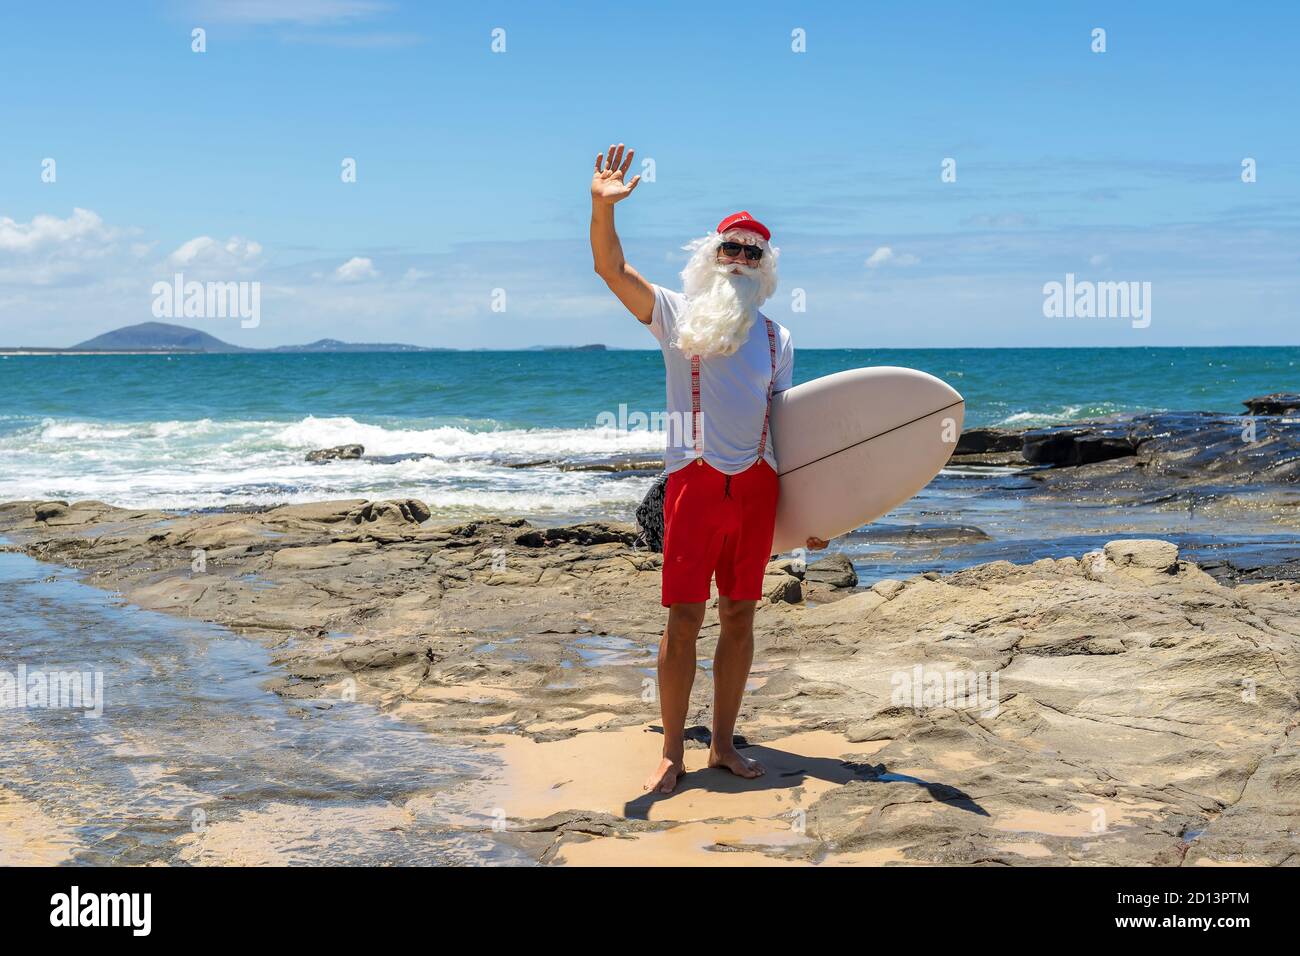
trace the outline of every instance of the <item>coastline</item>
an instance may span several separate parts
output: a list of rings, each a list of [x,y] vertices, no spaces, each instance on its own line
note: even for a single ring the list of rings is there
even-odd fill
[[[30,348],[32,349],[0,349],[0,357],[19,356],[86,356],[109,355],[181,355],[189,356],[207,354],[225,354],[223,353],[209,353],[199,350],[188,350],[170,349],[166,350],[150,349],[120,350],[87,350]]]

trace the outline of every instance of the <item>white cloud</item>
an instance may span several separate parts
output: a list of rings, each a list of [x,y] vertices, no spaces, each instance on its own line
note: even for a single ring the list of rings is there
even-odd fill
[[[1095,254],[1090,257],[1088,261],[1090,266],[1097,267],[1103,265],[1108,261],[1109,257],[1107,254]]]
[[[24,224],[7,217],[0,217],[0,252],[13,253],[31,253],[58,246],[68,247],[72,245],[101,246],[109,244],[117,235],[116,231],[106,226],[98,215],[91,211],[75,207],[72,214],[66,219],[44,214],[36,215],[30,223]]]
[[[95,212],[76,207],[67,219],[39,213],[28,224],[0,216],[0,283],[41,286],[84,281],[84,277],[95,270],[97,264],[115,255],[125,231],[109,227]]]
[[[380,274],[376,271],[370,258],[362,257],[354,257],[335,269],[335,277],[341,281],[359,281],[376,278]]]
[[[895,254],[890,246],[881,246],[876,249],[865,262],[866,267],[874,269],[886,263],[892,263],[899,266],[910,266],[920,263],[920,258],[910,254]]]
[[[234,236],[222,242],[205,235],[187,241],[170,254],[167,261],[170,265],[180,268],[192,267],[243,268],[255,265],[260,259],[263,249],[259,242]]]

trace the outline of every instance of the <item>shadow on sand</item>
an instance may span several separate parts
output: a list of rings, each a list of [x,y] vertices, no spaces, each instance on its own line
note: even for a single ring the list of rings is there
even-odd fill
[[[977,815],[990,815],[968,795],[953,786],[888,771],[885,765],[853,762],[830,758],[810,757],[757,744],[751,744],[741,735],[733,737],[736,747],[748,757],[756,759],[767,769],[765,775],[751,779],[740,778],[723,769],[707,769],[689,772],[680,778],[678,785],[672,794],[646,793],[624,804],[623,815],[628,819],[648,819],[649,808],[655,804],[692,790],[720,793],[735,793],[790,789],[801,786],[809,777],[840,785],[855,781],[909,784],[924,788],[934,800]],[[708,728],[696,726],[686,729],[685,739],[708,745],[712,740]],[[661,726],[651,726],[650,731],[662,733]]]

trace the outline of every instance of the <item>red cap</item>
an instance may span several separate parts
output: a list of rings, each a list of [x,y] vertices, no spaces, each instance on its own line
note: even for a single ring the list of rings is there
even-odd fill
[[[745,210],[724,218],[719,224],[716,231],[721,234],[734,229],[747,230],[755,233],[765,240],[770,240],[770,232],[767,227],[755,219]]]

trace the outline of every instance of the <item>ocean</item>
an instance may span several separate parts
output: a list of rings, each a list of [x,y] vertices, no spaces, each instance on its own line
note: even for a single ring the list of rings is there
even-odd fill
[[[658,350],[506,351],[344,354],[0,356],[0,499],[92,499],[129,507],[216,508],[350,497],[419,497],[446,518],[492,513],[521,515],[543,523],[588,518],[629,518],[649,477],[517,465],[544,460],[591,462],[628,453],[654,455],[663,449],[662,433],[600,427],[601,415],[618,420],[663,409],[663,370]],[[967,399],[967,426],[1023,426],[1088,419],[1120,412],[1173,409],[1241,412],[1243,399],[1300,385],[1300,348],[797,350],[796,383],[854,366],[897,365],[923,369],[953,384]],[[305,462],[308,450],[354,442],[388,461]]]

